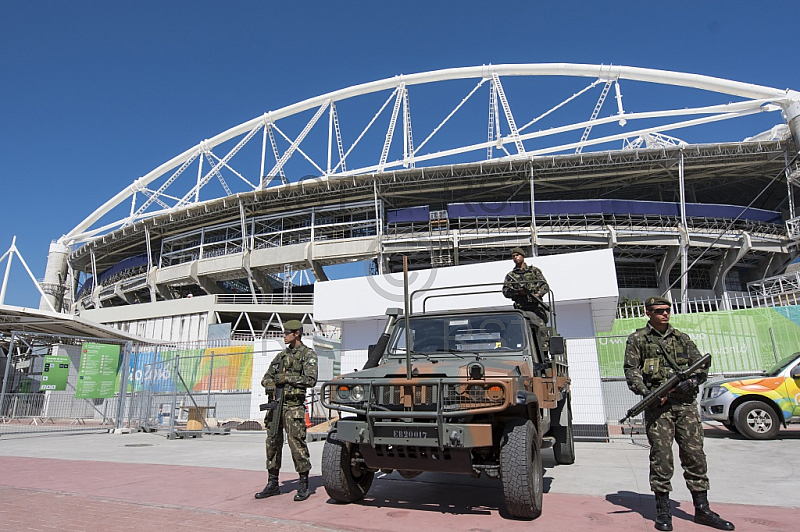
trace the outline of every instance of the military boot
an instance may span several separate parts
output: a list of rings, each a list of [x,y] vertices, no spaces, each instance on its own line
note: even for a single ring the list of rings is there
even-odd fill
[[[279,470],[273,469],[268,471],[268,483],[262,491],[255,494],[255,499],[261,499],[277,495],[281,493],[278,482],[279,478]]]
[[[673,531],[671,511],[671,502],[669,496],[669,492],[663,492],[658,491],[654,492],[656,505],[656,518],[654,528],[660,531]]]
[[[310,495],[308,481],[309,472],[301,472],[299,478],[299,484],[297,492],[294,497],[294,501],[303,501],[309,498]]]
[[[716,513],[710,510],[709,503],[707,497],[707,491],[691,491],[693,502],[695,509],[695,513],[694,522],[718,529],[731,531],[735,529],[734,524],[723,519]]]

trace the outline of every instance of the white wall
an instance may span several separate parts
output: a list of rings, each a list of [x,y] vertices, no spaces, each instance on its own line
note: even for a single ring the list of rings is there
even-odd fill
[[[591,309],[591,305],[586,302],[569,302],[556,305],[556,320],[558,332],[563,336],[567,338],[572,338],[593,337],[595,333],[593,319]]]
[[[370,345],[375,343],[383,331],[386,320],[385,318],[379,319],[349,320],[341,324],[346,331],[342,338],[342,349],[347,350],[353,350],[366,349]]]
[[[603,400],[602,387],[595,338],[577,338],[567,340],[567,351],[571,383],[573,422],[577,424],[594,425],[604,425],[607,419]]]
[[[527,263],[541,268],[552,290],[556,302],[559,329],[575,331],[568,336],[594,336],[595,332],[611,330],[618,294],[612,249],[599,250],[526,259]],[[379,275],[315,283],[314,317],[318,321],[342,327],[343,349],[366,348],[369,343],[373,343],[380,333],[386,309],[392,307],[403,307],[403,274]],[[473,308],[511,308],[511,301],[502,296],[500,285],[513,266],[512,260],[500,261],[409,272],[409,292],[413,297],[413,312],[421,312],[425,297],[443,292],[413,293],[420,289],[452,287],[446,292],[449,296],[430,299],[425,304],[428,311]],[[454,295],[475,290],[473,285],[459,290],[453,286],[499,283],[482,295]],[[359,343],[355,345],[348,334],[354,335]],[[363,321],[378,320],[368,326]]]

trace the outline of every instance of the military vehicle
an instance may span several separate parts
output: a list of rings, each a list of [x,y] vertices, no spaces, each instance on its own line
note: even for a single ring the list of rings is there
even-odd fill
[[[423,472],[462,473],[502,480],[506,510],[516,518],[536,518],[541,514],[543,487],[542,448],[552,444],[558,464],[571,464],[575,460],[569,377],[564,339],[555,333],[555,316],[551,311],[550,327],[537,327],[535,314],[519,310],[472,310],[437,312],[424,312],[406,315],[399,309],[388,309],[385,331],[371,349],[364,370],[343,375],[322,385],[322,405],[341,413],[324,445],[322,469],[323,484],[330,498],[348,503],[363,499],[369,490],[375,473],[396,471],[405,478],[412,478]]]

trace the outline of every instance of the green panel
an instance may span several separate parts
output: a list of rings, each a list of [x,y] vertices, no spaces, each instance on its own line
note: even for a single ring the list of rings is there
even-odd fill
[[[119,385],[118,375],[120,362],[120,345],[91,343],[85,342],[81,348],[81,358],[78,379],[76,389],[76,398],[112,398]]]
[[[713,355],[711,373],[763,370],[774,364],[776,360],[800,350],[800,308],[795,307],[749,309],[674,315],[670,321],[672,326],[690,335],[702,353],[709,352]],[[627,336],[638,328],[646,326],[647,318],[616,319],[611,333],[600,333],[596,338],[601,376],[623,376],[622,367]],[[775,346],[774,350],[770,330],[774,336]]]
[[[62,391],[66,390],[69,373],[70,358],[66,355],[45,355],[40,390]]]

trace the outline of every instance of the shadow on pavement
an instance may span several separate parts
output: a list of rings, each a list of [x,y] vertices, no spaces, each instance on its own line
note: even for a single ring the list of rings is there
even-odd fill
[[[616,506],[624,508],[611,513],[614,514],[639,513],[644,520],[655,521],[655,497],[651,494],[646,495],[628,491],[618,491],[617,493],[605,495],[605,499]],[[688,520],[693,522],[694,518],[693,507],[692,513],[688,513],[681,508],[682,503],[676,501],[672,501],[672,512],[673,520]]]
[[[431,512],[456,515],[486,515],[497,514],[505,519],[517,520],[504,507],[502,481],[484,478],[476,479],[464,475],[425,473],[414,479],[405,479],[395,473],[380,477],[376,476],[371,488],[364,500],[350,504],[378,508],[391,508],[390,517],[400,517],[411,512]],[[320,476],[310,478],[310,484],[321,496],[327,496]],[[549,491],[553,481],[552,477],[544,477],[544,493]],[[294,482],[286,482],[281,489],[287,488]],[[327,504],[341,504],[329,498]]]

